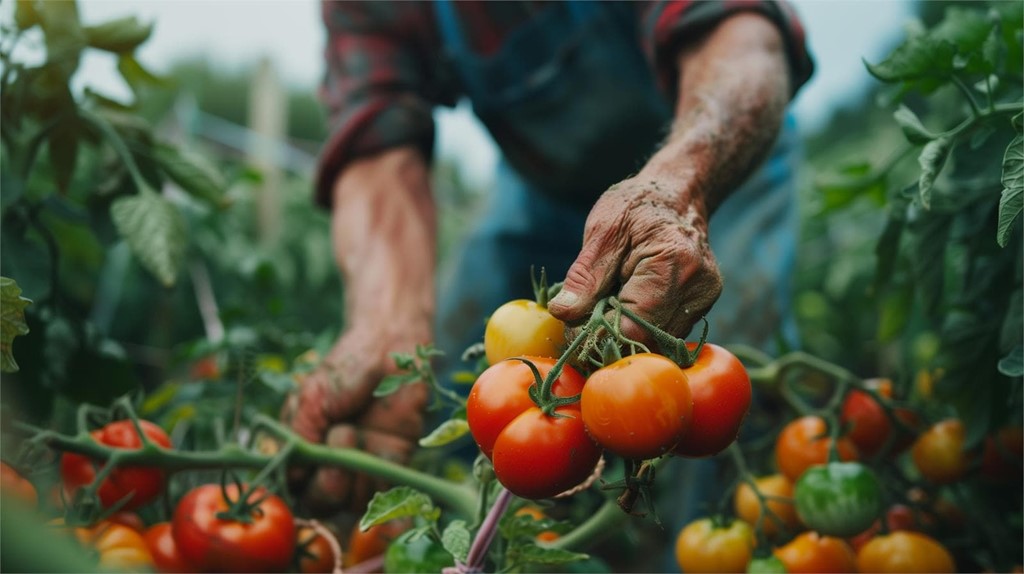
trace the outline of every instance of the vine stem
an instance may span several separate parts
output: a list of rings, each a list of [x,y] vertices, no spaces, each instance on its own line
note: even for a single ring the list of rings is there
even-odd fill
[[[486,554],[498,532],[498,523],[506,511],[513,498],[512,493],[506,489],[502,488],[477,534],[469,550],[465,565],[456,565],[455,572],[466,574],[482,572]]]
[[[585,521],[573,530],[547,545],[549,547],[567,550],[585,548],[604,537],[617,532],[612,527],[620,522],[624,515],[615,500],[609,499],[600,508]]]

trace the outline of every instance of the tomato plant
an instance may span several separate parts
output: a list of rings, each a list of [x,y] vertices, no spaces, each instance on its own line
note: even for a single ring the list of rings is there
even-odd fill
[[[119,570],[139,571],[151,569],[155,564],[143,535],[135,530],[124,525],[102,522],[92,528],[75,528],[75,534],[80,543],[97,555],[99,567],[104,571]]]
[[[854,388],[848,393],[843,402],[840,413],[840,420],[842,424],[850,426],[847,435],[856,446],[860,454],[869,457],[873,456],[885,445],[886,441],[893,432],[892,424],[884,409],[873,396],[866,392]],[[873,390],[886,399],[892,399],[892,382],[888,379],[871,379],[864,382],[865,386]],[[894,410],[894,415],[911,427],[916,426],[916,415],[907,408],[899,407]],[[908,433],[901,433],[900,437],[894,441],[891,452],[897,453],[910,445],[911,437]]]
[[[775,474],[753,479],[756,487],[766,499],[766,505],[768,509],[774,516],[766,515],[760,526],[766,536],[771,537],[783,530],[795,530],[800,524],[792,498],[794,486],[792,482],[782,474]],[[737,488],[734,494],[733,505],[736,516],[752,525],[756,525],[762,513],[762,506],[752,487],[744,481]]]
[[[814,465],[824,464],[828,461],[830,446],[833,440],[826,436],[827,428],[823,418],[815,416],[804,416],[788,423],[777,437],[775,445],[775,458],[778,470],[791,481],[796,482],[806,469]],[[836,447],[841,460],[854,460],[857,456],[856,448],[848,437],[839,437]]]
[[[170,522],[161,522],[153,525],[144,531],[143,536],[153,560],[153,564],[158,572],[167,573],[180,573],[197,572],[196,568],[183,557],[172,534],[172,526]]]
[[[499,362],[486,369],[476,380],[467,399],[466,408],[466,417],[473,437],[481,451],[490,458],[494,444],[502,430],[518,416],[530,408],[536,406],[529,393],[530,387],[535,385],[535,377],[529,366],[522,361],[527,360],[534,365],[542,378],[546,378],[557,360],[549,358],[528,356],[522,360],[512,359]],[[571,366],[565,365],[552,387],[552,393],[557,397],[570,397],[580,394],[585,384],[585,378]]]
[[[680,568],[685,572],[704,572],[708,573],[719,572],[744,572],[750,560],[755,543],[754,532],[747,523],[737,519],[726,525],[720,525],[710,518],[703,518],[690,523],[683,528],[677,537],[675,545],[675,555]]]
[[[623,358],[594,372],[588,379],[581,394],[580,405],[587,432],[604,448],[622,457],[633,459],[648,459],[660,456],[671,450],[685,435],[691,424],[693,403],[686,375],[680,367],[666,357],[650,353],[641,353]]]
[[[389,574],[419,573],[426,574],[433,574],[439,572],[443,569],[455,565],[452,555],[446,551],[442,545],[420,530],[414,529],[403,533],[389,545],[384,557],[384,571]]]
[[[728,447],[736,438],[750,407],[752,392],[750,380],[745,368],[738,358],[724,348],[710,343],[704,343],[695,362],[684,370],[693,402],[691,423],[685,435],[673,449],[674,454],[691,457],[711,456]],[[697,345],[687,344],[692,350]]]
[[[163,491],[165,475],[161,469],[153,468],[124,466],[112,470],[99,487],[97,493],[101,502],[105,507],[109,507],[123,499],[130,497],[122,508],[128,510],[139,508],[157,497]],[[95,442],[115,448],[138,449],[143,446],[133,421],[120,419],[90,433]],[[85,456],[73,453],[65,453],[61,459],[61,473],[66,490],[72,494],[78,489],[93,482],[96,475],[95,463]],[[165,431],[157,425],[145,420],[140,420],[139,424],[147,439],[153,444],[166,448],[171,448],[171,442]]]
[[[907,531],[898,531],[887,535],[875,537],[866,543],[857,553],[857,567],[860,572],[899,573],[952,573],[957,571],[952,555],[941,543],[922,533]]]
[[[917,469],[926,480],[935,484],[948,484],[961,479],[966,473],[970,463],[968,455],[965,451],[964,423],[957,419],[946,419],[935,424],[917,438],[911,452],[913,461]]]
[[[521,299],[507,302],[501,306],[488,318],[485,329],[484,346],[488,364],[493,365],[511,357],[534,356],[557,358],[565,346],[565,325],[559,320],[553,317],[547,309],[536,301]]]
[[[808,528],[825,535],[843,537],[853,536],[867,529],[880,515],[883,507],[881,486],[876,476],[868,467],[856,462],[845,463],[835,462],[809,468],[799,479],[794,488],[797,514]]]
[[[37,492],[33,484],[16,470],[6,463],[0,463],[0,491],[8,495],[18,498],[31,506],[35,506],[37,502]]]
[[[785,545],[775,549],[773,553],[785,566],[787,572],[792,574],[811,573],[845,573],[857,571],[856,558],[852,549],[843,539],[819,535],[811,530],[799,535]]]
[[[236,485],[228,485],[223,489],[218,484],[205,484],[197,487],[187,493],[176,506],[172,522],[173,537],[186,560],[204,570],[220,572],[269,572],[280,571],[288,567],[294,553],[296,541],[294,519],[291,511],[281,498],[268,494],[262,487],[246,493],[246,505],[265,498],[237,519],[223,515],[236,504],[241,493]]]

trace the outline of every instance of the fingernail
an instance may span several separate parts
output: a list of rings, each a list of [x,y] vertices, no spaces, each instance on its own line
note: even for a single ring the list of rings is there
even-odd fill
[[[573,307],[579,301],[579,297],[575,293],[562,289],[557,296],[552,299],[548,304],[555,304],[556,306],[567,307]]]

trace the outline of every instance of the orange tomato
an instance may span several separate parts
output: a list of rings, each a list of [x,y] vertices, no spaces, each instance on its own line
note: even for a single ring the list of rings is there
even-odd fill
[[[758,491],[764,496],[789,500],[767,500],[767,507],[779,520],[774,520],[770,513],[764,518],[761,527],[766,536],[771,537],[778,533],[783,529],[792,531],[799,527],[800,523],[793,501],[793,483],[781,473],[758,478],[754,481]],[[762,506],[753,489],[748,483],[743,481],[735,491],[733,499],[733,504],[737,517],[755,527],[761,514]]]
[[[965,433],[962,422],[957,419],[946,419],[935,424],[916,439],[911,452],[913,462],[923,477],[933,484],[948,484],[957,481],[966,474],[970,461],[964,449]]]
[[[546,514],[539,508],[535,506],[529,505],[521,508],[515,512],[515,516],[521,516],[525,515],[530,516],[535,520],[544,520],[548,518]],[[537,533],[536,540],[540,542],[552,542],[560,537],[559,533],[549,530],[548,530]]]
[[[795,483],[808,467],[827,463],[832,440],[827,436],[827,425],[822,417],[812,416],[804,416],[788,423],[777,437],[775,448],[776,463],[779,471],[791,481]],[[840,437],[837,443],[837,449],[841,460],[846,461],[854,460],[858,457],[856,448],[848,437]]]
[[[299,558],[299,570],[304,574],[321,573],[333,573],[335,562],[335,556],[330,542],[312,527],[303,526],[296,529],[296,546]],[[343,552],[343,560],[348,558]]]
[[[358,524],[353,528],[348,541],[347,551],[343,556],[344,566],[349,567],[366,561],[384,554],[389,544],[402,533],[409,529],[411,523],[407,520],[394,520],[370,527],[366,532],[359,529]]]
[[[808,531],[799,535],[787,544],[775,549],[773,553],[785,565],[786,571],[792,574],[807,573],[844,573],[857,571],[856,557],[851,547],[842,539],[824,536],[812,531]]]
[[[83,545],[94,550],[98,556],[98,565],[102,571],[121,570],[136,571],[153,569],[154,561],[143,535],[131,528],[120,524],[103,522],[93,528],[75,528],[75,535]]]
[[[0,463],[0,490],[5,493],[19,499],[33,507],[37,504],[38,498],[36,490],[32,483],[16,470],[6,463]]]
[[[952,555],[942,544],[924,534],[908,531],[897,531],[885,536],[879,536],[874,538],[861,548],[857,555],[857,567],[859,572],[884,573],[952,573],[957,571]]]
[[[710,517],[690,522],[677,537],[675,549],[677,561],[681,569],[685,572],[720,573],[745,572],[750,561],[755,543],[754,532],[745,521],[736,520],[727,526],[718,526]]]

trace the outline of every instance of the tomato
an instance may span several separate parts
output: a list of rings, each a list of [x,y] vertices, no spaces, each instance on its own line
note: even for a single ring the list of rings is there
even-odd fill
[[[910,507],[902,504],[893,504],[886,512],[885,516],[886,530],[890,532],[906,530],[915,531],[920,531],[925,527],[932,526],[936,523],[934,516],[925,512],[917,511]],[[855,551],[859,551],[865,544],[881,532],[881,520],[877,520],[866,530],[848,540]]]
[[[1024,429],[1019,426],[1009,426],[1001,429],[994,435],[986,438],[982,456],[981,469],[982,476],[994,482],[1010,482],[1021,483],[1024,471]]]
[[[4,493],[15,497],[33,507],[37,504],[38,498],[34,485],[16,470],[6,463],[0,463],[0,490]]]
[[[335,561],[335,553],[329,541],[321,534],[311,527],[305,526],[297,528],[296,543],[300,572],[311,574],[316,573],[330,573],[334,571]],[[348,555],[343,553],[342,559],[347,559]]]
[[[361,530],[358,525],[354,526],[348,541],[347,551],[343,557],[345,566],[349,567],[377,557],[384,554],[389,544],[403,532],[409,528],[410,524],[408,520],[394,520],[375,525],[365,531]]]
[[[800,478],[794,488],[796,507],[799,518],[807,527],[824,535],[844,537],[853,536],[867,529],[881,515],[883,508],[882,488],[875,474],[867,467],[859,463],[834,462],[809,468]]]
[[[125,510],[133,510],[148,503],[160,495],[164,488],[165,474],[161,469],[155,468],[125,466],[114,469],[105,479],[97,491],[100,501],[104,507],[110,507],[131,494],[131,497],[121,509]],[[72,496],[76,490],[93,482],[96,475],[95,463],[85,456],[73,453],[64,453],[61,458],[61,473],[65,488]],[[106,446],[134,450],[141,448],[142,442],[131,419],[113,422],[91,433],[93,440]],[[142,431],[150,442],[165,448],[171,448],[171,442],[165,431],[149,421],[139,420]]]
[[[722,347],[706,342],[693,365],[684,370],[693,402],[691,423],[687,433],[672,451],[677,455],[691,457],[711,456],[725,449],[735,440],[750,407],[752,392],[749,376],[739,359]],[[687,344],[692,350],[697,344]]]
[[[109,516],[104,520],[107,522],[124,525],[141,533],[146,530],[145,524],[140,516],[134,512],[118,511]]]
[[[535,384],[535,378],[529,366],[519,359],[512,359],[492,365],[479,376],[473,386],[467,399],[466,414],[471,433],[479,448],[486,456],[491,457],[495,442],[502,431],[511,421],[527,410],[536,406],[528,393],[529,388]],[[552,394],[558,397],[570,397],[580,394],[585,384],[585,378],[571,366],[565,365],[558,379],[553,383]],[[531,362],[538,370],[542,378],[546,377],[557,360],[549,358],[528,356],[522,358]]]
[[[198,572],[198,570],[183,557],[172,535],[172,526],[170,522],[162,522],[153,525],[144,531],[143,536],[157,571],[165,573],[181,573]]]
[[[601,450],[586,433],[580,410],[573,405],[556,409],[555,416],[545,415],[537,406],[526,410],[505,427],[495,442],[492,459],[496,478],[511,492],[521,498],[536,499],[552,497],[580,484],[590,476],[601,456]]]
[[[384,557],[384,571],[393,574],[436,574],[446,568],[454,565],[454,557],[436,541],[428,535],[418,530],[410,530],[402,534],[389,545]]]
[[[947,419],[937,423],[919,436],[913,445],[911,453],[914,464],[925,479],[934,484],[947,484],[957,481],[966,474],[970,461],[964,449],[964,428],[962,422],[956,419]]]
[[[219,572],[276,572],[288,568],[294,553],[296,541],[294,519],[290,510],[281,498],[268,494],[260,487],[249,494],[247,500],[254,501],[267,496],[250,514],[246,523],[219,518],[218,514],[229,509],[230,503],[224,497],[219,484],[205,484],[190,490],[179,502],[174,512],[172,523],[173,536],[186,560],[204,570]],[[226,487],[227,496],[233,501],[240,495],[238,487],[232,483]]]
[[[658,457],[673,449],[685,435],[691,424],[693,403],[686,375],[678,365],[666,357],[650,353],[642,353],[626,357],[600,369],[590,376],[582,392],[580,405],[587,432],[604,448],[622,457],[632,459],[649,459]]]
[[[508,302],[502,305],[491,315],[486,324],[484,338],[484,346],[488,364],[493,365],[509,358],[523,356],[559,357],[566,344],[564,323],[552,316],[548,310],[532,300],[521,299]]]
[[[675,548],[676,559],[682,571],[714,573],[744,572],[751,558],[755,542],[754,532],[746,522],[735,520],[725,526],[718,526],[711,518],[703,518],[692,522],[683,528],[677,538]]]
[[[841,423],[850,427],[847,435],[857,448],[858,452],[865,456],[874,456],[882,448],[892,431],[892,424],[883,407],[868,393],[858,390],[852,390],[846,396],[842,405],[840,419]],[[892,382],[887,379],[870,379],[864,384],[885,398],[892,398]],[[895,408],[894,415],[910,427],[916,426],[917,416],[907,408]],[[891,452],[895,454],[903,450],[911,444],[909,433],[904,433],[893,444]]]
[[[832,441],[827,435],[827,425],[822,417],[812,416],[804,416],[788,423],[776,439],[775,451],[776,463],[779,471],[791,481],[796,482],[806,469],[814,465],[824,464],[828,461],[830,446]],[[847,437],[840,437],[837,443],[837,449],[841,460],[853,460],[857,458],[856,447]]]
[[[539,521],[548,519],[547,515],[539,508],[535,506],[525,506],[515,511],[515,516],[530,516],[534,520]],[[558,539],[560,536],[557,532],[550,530],[538,532],[535,538],[538,542],[552,542]]]
[[[771,537],[780,532],[783,528],[790,531],[795,530],[800,524],[792,499],[793,495],[793,483],[787,478],[780,474],[775,474],[754,479],[757,489],[763,496],[772,498],[766,501],[768,509],[773,513],[778,520],[772,518],[769,513],[760,526],[766,536]],[[755,527],[761,515],[762,507],[752,487],[744,481],[739,485],[734,494],[734,507],[737,517]]]
[[[759,558],[753,558],[749,563],[746,570],[746,574],[786,574],[787,570],[781,560],[774,556]]]
[[[127,526],[105,522],[91,528],[75,528],[76,537],[86,547],[93,550],[98,556],[98,563],[101,571],[122,570],[136,571],[153,569],[154,561],[143,535]]]
[[[860,572],[895,573],[952,573],[957,571],[952,556],[944,546],[929,536],[917,532],[897,531],[885,536],[877,536],[861,548],[857,555],[857,566]]]
[[[820,535],[812,530],[799,535],[785,545],[775,549],[773,553],[785,566],[786,571],[793,574],[806,573],[841,573],[856,572],[856,557],[851,547],[842,539]]]

